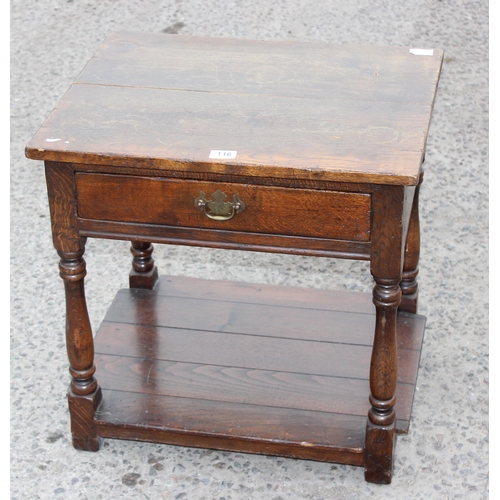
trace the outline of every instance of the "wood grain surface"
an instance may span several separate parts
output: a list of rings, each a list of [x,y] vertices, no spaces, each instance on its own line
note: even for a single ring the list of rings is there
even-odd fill
[[[262,233],[358,241],[370,241],[370,223],[371,198],[369,194],[297,189],[212,182],[112,175],[76,173],[76,185],[79,217],[89,219],[171,225],[185,227],[210,228]],[[203,192],[208,200],[213,199],[213,195],[219,188],[226,196],[226,201],[231,202],[236,193],[245,204],[245,210],[226,221],[217,221],[209,218],[195,206],[195,199]],[[99,203],[103,198],[107,200],[106,204]]]
[[[96,415],[95,426],[102,437],[144,441],[187,446],[263,454],[341,463],[360,466],[364,464],[363,446],[366,417],[270,407],[194,399],[104,390],[104,400]]]
[[[26,151],[29,158],[152,168],[273,177],[414,185],[418,182],[433,103],[442,61],[442,51],[436,49],[433,56],[414,56],[404,47],[330,46],[326,44],[287,42],[261,42],[161,35],[121,34],[110,35],[29,144]],[[209,159],[210,150],[238,151],[234,160]]]
[[[340,292],[161,276],[154,290],[126,289],[118,293],[95,339],[97,376],[105,397],[95,418],[100,434],[105,436],[285,455],[361,465],[367,413],[369,409],[369,368],[375,316],[369,294]],[[397,430],[404,433],[408,430],[425,320],[422,316],[401,312],[398,316],[398,347]]]

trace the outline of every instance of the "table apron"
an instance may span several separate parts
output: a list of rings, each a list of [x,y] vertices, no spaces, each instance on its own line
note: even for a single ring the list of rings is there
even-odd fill
[[[77,218],[77,230],[80,236],[109,239],[146,241],[152,243],[207,247],[234,250],[254,251],[308,256],[364,260],[370,260],[371,242],[348,241],[319,238],[305,238],[289,236],[194,228],[187,228],[171,226],[91,220]]]

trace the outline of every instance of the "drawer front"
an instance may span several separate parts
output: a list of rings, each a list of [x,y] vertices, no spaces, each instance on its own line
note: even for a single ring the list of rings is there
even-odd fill
[[[153,224],[191,228],[219,229],[268,234],[361,241],[370,241],[370,221],[371,199],[370,194],[306,189],[259,186],[246,184],[129,176],[108,174],[76,173],[76,185],[79,217],[83,219],[120,222]],[[240,205],[233,205],[240,201]]]

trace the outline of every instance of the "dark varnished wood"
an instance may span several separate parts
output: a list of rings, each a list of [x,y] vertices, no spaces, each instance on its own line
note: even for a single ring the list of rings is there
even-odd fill
[[[210,364],[210,356],[205,357],[207,362],[202,364],[197,363],[175,362],[126,356],[102,355],[98,353],[96,359],[99,380],[103,387],[134,392],[182,397],[265,406],[278,406],[284,408],[309,410],[362,416],[366,416],[369,406],[366,396],[368,389],[367,379],[313,375],[288,371],[268,370]],[[411,405],[412,391],[413,387],[409,384],[398,384],[398,397],[402,408],[407,408]],[[403,411],[400,425],[402,429],[407,429],[409,412]]]
[[[28,157],[45,161],[54,246],[61,257],[60,273],[65,285],[67,314],[66,335],[72,380],[68,394],[74,447],[97,451],[101,436],[332,461],[365,467],[365,480],[376,483],[391,482],[396,433],[408,431],[425,320],[416,314],[420,238],[418,200],[426,141],[443,55],[439,49],[430,56],[413,56],[406,47],[371,47],[172,36],[111,33],[25,149]],[[368,260],[375,284],[370,299],[367,295],[177,278],[158,278],[152,242]],[[86,237],[126,239],[132,242],[131,288],[119,292],[96,337],[95,352],[84,293],[85,262],[83,258]],[[246,207],[227,221],[209,219],[193,202],[203,191],[208,199],[219,188],[230,200],[236,194]],[[238,151],[235,159],[209,159],[210,150]]]
[[[77,168],[78,172],[134,176],[144,177],[195,180],[206,182],[222,182],[238,184],[247,184],[259,186],[285,187],[312,190],[322,190],[370,194],[373,187],[369,184],[349,182],[326,181],[318,179],[303,179],[291,177],[284,178],[280,177],[257,177],[234,171],[222,174],[215,172],[204,172],[176,170],[172,169],[167,172],[158,168],[138,168],[134,166],[97,164],[76,164],[72,166]]]
[[[118,293],[96,337],[97,375],[105,393],[114,395],[100,407],[97,424],[105,436],[139,439],[198,446],[210,445],[220,449],[277,453],[284,435],[290,446],[284,455],[323,460],[338,456],[341,448],[350,450],[339,462],[360,464],[368,409],[369,368],[375,310],[364,293],[352,293],[348,307],[344,302],[343,293],[274,286],[215,282],[189,278],[161,277],[154,290],[123,290]],[[398,432],[407,432],[410,416],[425,321],[424,317],[399,312],[398,319],[400,342],[399,363],[404,366],[397,389],[398,420],[395,424]],[[341,321],[347,343],[339,342],[340,335],[323,336],[320,341],[315,331]],[[241,306],[253,306],[253,321],[242,325],[228,318],[240,318]],[[318,440],[312,435],[304,439],[305,425],[314,427],[319,435],[339,435],[339,441]],[[193,322],[188,322],[203,301],[208,305]],[[282,427],[275,437],[274,444],[268,441],[277,424],[276,418]],[[269,325],[269,317],[281,317],[281,324]],[[128,427],[133,421],[141,430],[135,435]],[[374,319],[363,326],[358,316],[368,316]],[[300,305],[306,295],[313,299],[316,293],[319,299]],[[257,293],[247,301],[245,293],[249,288]],[[347,439],[347,430],[358,438],[354,441]],[[209,414],[222,415],[226,410],[230,414],[210,419]],[[184,315],[184,328],[175,326]],[[244,413],[246,417],[241,422],[235,417]],[[358,344],[348,343],[350,338],[358,340]],[[347,314],[351,320],[338,319]],[[321,309],[322,302],[328,305],[326,310]],[[253,421],[252,431],[245,429]],[[311,321],[311,314],[316,315],[317,321]],[[345,308],[359,311],[346,313]],[[164,311],[169,301],[172,307]],[[328,314],[321,320],[321,312]]]
[[[403,47],[368,48],[359,46],[337,47],[324,44],[268,43],[232,40],[183,38],[166,36],[146,37],[130,34],[112,34],[64,97],[26,149],[31,158],[159,169],[270,177],[371,183],[417,185],[443,54],[439,49],[430,57],[416,57]],[[228,162],[209,160],[209,152],[215,149],[238,151],[237,159]],[[126,140],[133,134],[135,141]]]
[[[428,106],[370,101],[325,99],[319,107],[317,100],[268,96],[208,93],[129,87],[115,87],[96,85],[74,85],[65,94],[60,109],[68,110],[64,114],[54,111],[39,134],[39,144],[34,144],[28,153],[34,158],[61,159],[61,147],[68,161],[83,163],[104,163],[101,154],[105,153],[106,164],[120,164],[179,170],[191,169],[195,171],[299,178],[341,181],[415,184],[421,162],[425,136],[421,132],[427,125]],[[230,168],[209,158],[210,151],[215,149],[234,150],[239,153]],[[137,136],[138,141],[128,142],[123,140],[132,130]],[[45,141],[54,137],[62,140],[52,143]],[[249,134],[239,134],[238,130],[249,130]],[[169,159],[163,158],[167,150]],[[194,111],[186,114],[186,108]]]
[[[236,332],[242,335],[254,334],[279,339],[301,339],[305,328],[308,332],[308,339],[320,343],[335,341],[347,345],[371,346],[373,342],[373,332],[375,324],[375,314],[362,314],[314,309],[307,309],[300,304],[276,307],[269,304],[253,304],[244,300],[224,301],[220,296],[217,302],[189,298],[156,296],[154,309],[148,297],[141,293],[142,297],[131,296],[122,291],[115,299],[113,309],[109,311],[106,317],[107,322],[120,322],[123,335],[134,335],[132,327],[129,334],[126,325],[142,324],[141,318],[146,318],[146,323],[162,329],[166,324],[172,331],[185,328],[196,330],[201,330],[224,336],[225,332]],[[420,320],[408,313],[401,312],[398,316],[398,350],[418,350],[422,340],[420,336],[415,337],[415,324]],[[355,318],[361,328],[344,333],[343,329],[351,323]],[[287,317],[288,329],[281,333],[279,328],[283,317]],[[256,325],[252,318],[258,312],[265,321]],[[151,323],[151,314],[155,314],[157,322]],[[336,320],[333,332],[330,322]],[[304,309],[299,312],[294,312],[297,307]]]
[[[317,256],[368,260],[370,255],[369,224],[371,186],[359,184],[301,181],[295,179],[253,178],[246,176],[203,174],[190,173],[195,179],[187,178],[184,173],[176,171],[168,172],[169,178],[161,177],[165,173],[157,170],[147,171],[152,177],[137,176],[137,171],[131,168],[90,165],[71,165],[76,169],[78,208],[77,224],[80,234],[91,237],[133,239],[148,242],[167,243]],[[223,186],[230,191],[252,182],[255,186],[268,186],[268,192],[272,193],[277,203],[271,203],[266,197],[260,205],[254,203],[233,221],[217,222],[211,221],[194,207],[193,192],[186,191],[188,185],[192,188]],[[312,200],[306,203],[313,213],[305,220],[299,216],[305,214],[304,194],[310,195]],[[265,234],[253,217],[256,213],[264,222],[268,214],[265,228],[275,234]],[[100,201],[103,196],[104,186],[113,187],[105,197],[111,201],[103,207]],[[176,190],[165,190],[165,186],[181,187],[189,198],[182,198]],[[278,232],[298,233],[299,229],[315,236],[289,236]],[[288,203],[284,206],[278,193],[287,193]],[[329,219],[325,204],[337,214]],[[98,172],[108,174],[116,170],[120,175],[91,175]],[[334,235],[345,239],[350,234],[355,240],[331,239]],[[128,191],[121,183],[121,179],[127,179]],[[179,214],[179,204],[174,203],[171,197],[181,201]],[[260,232],[241,232],[245,229],[253,229]],[[130,220],[122,223],[112,219]],[[140,222],[148,220],[156,224]],[[347,208],[346,202],[354,204]],[[243,226],[239,221],[243,215]],[[285,186],[294,189],[286,191]],[[352,222],[353,228],[347,229]],[[186,181],[174,181],[180,178]],[[82,216],[95,217],[89,219]]]
[[[292,288],[279,285],[239,282],[231,282],[223,280],[207,280],[181,276],[164,276],[158,283],[156,290],[158,296],[175,297],[184,297],[192,299],[204,299],[209,300],[216,296],[219,301],[230,302],[243,302],[249,304],[265,304],[271,306],[300,307],[306,309],[317,309],[373,315],[375,311],[374,305],[370,296],[366,294],[344,290],[336,296],[335,304],[331,299],[331,291],[311,288]],[[416,349],[418,347],[407,347]]]
[[[418,286],[417,281],[419,257],[420,257],[420,233],[419,210],[419,196],[420,186],[423,180],[423,171],[419,183],[416,187],[414,195],[406,240],[402,278],[400,285],[402,293],[401,302],[398,309],[413,313],[417,313],[418,296]]]
[[[299,237],[242,232],[223,229],[212,229],[186,228],[173,226],[78,219],[77,223],[80,234],[90,237],[123,239],[130,240],[134,239],[148,242],[217,248],[222,248],[232,250],[242,250],[310,256],[370,260],[370,242],[336,240],[323,238]]]
[[[370,399],[371,407],[368,414],[365,449],[365,478],[369,481],[379,483],[390,483],[392,478],[395,438],[397,371],[398,370],[396,331],[397,310],[401,300],[401,291],[400,286],[404,252],[403,248],[409,216],[409,206],[406,188],[401,186],[377,186],[373,193],[373,224],[372,253],[370,265],[375,284],[373,291],[373,300],[376,307],[376,320],[374,341],[370,369]]]
[[[286,371],[295,371],[323,376],[349,377],[359,379],[368,379],[371,350],[371,345],[358,345],[320,342],[303,339],[286,339],[264,335],[258,336],[243,334],[226,333],[158,326],[104,322],[101,327],[99,336],[100,342],[99,352],[103,354],[138,357],[143,356],[160,360],[198,364],[205,364],[205,354],[210,351],[210,362],[220,366],[230,366],[234,364],[243,368],[254,369]],[[401,368],[398,372],[398,384],[410,384],[415,380],[418,367],[419,351],[398,349],[398,363]],[[405,325],[407,335],[421,333],[413,320],[404,325],[405,318],[398,317],[398,326]],[[259,357],[255,360],[248,357],[248,352],[258,348]],[[357,363],[348,364],[347,360],[358,359]],[[290,358],[295,360],[294,368],[290,366]],[[363,397],[367,404],[365,387]],[[280,358],[276,356],[276,352],[281,352]],[[306,349],[302,354],[300,349]]]
[[[364,463],[363,450],[365,417],[312,411],[298,410],[196,399],[104,390],[104,400],[98,411],[95,422],[102,437],[139,440],[186,446],[274,455],[322,461],[330,461],[360,466]]]
[[[94,413],[102,398],[101,391],[95,378],[94,352],[93,337],[85,299],[84,282],[86,267],[83,257],[85,241],[76,230],[76,214],[74,197],[72,172],[63,165],[46,163],[46,175],[54,245],[61,259],[59,265],[60,275],[64,282],[66,301],[66,344],[72,380],[68,392],[69,405],[72,418],[71,425],[73,444],[75,448],[92,451],[99,450],[99,442],[93,421]]]
[[[173,226],[234,230],[249,232],[358,241],[369,241],[371,200],[369,194],[297,189],[212,182],[112,175],[99,175],[78,173],[75,178],[78,195],[78,216],[87,219],[158,224]],[[209,200],[217,189],[223,190],[229,202],[236,193],[245,204],[245,209],[230,220],[221,222],[208,218],[202,211],[193,209],[195,200],[203,190]],[[98,202],[105,194],[109,202],[105,205]]]
[[[180,35],[163,37],[152,34],[122,33],[111,33],[101,45],[76,81],[81,84],[99,84],[171,89],[188,88],[193,91],[269,95],[318,99],[354,99],[396,102],[427,102],[432,100],[437,75],[436,70],[443,52],[436,50],[433,57],[409,57],[408,47],[383,47],[348,44],[336,46],[313,42],[248,40],[184,36]],[[393,78],[396,72],[400,78]]]
[[[133,256],[132,269],[129,275],[129,284],[131,288],[139,288],[152,289],[155,285],[158,279],[158,270],[154,262],[152,255],[154,248],[152,244],[148,242],[136,241],[132,241],[131,246],[131,252]]]

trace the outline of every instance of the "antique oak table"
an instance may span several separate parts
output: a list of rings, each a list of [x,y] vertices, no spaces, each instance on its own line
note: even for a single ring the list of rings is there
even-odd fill
[[[127,439],[294,457],[364,466],[366,480],[377,483],[391,482],[395,434],[408,431],[425,321],[416,311],[419,246],[418,194],[427,135],[443,57],[443,51],[279,41],[257,41],[125,33],[111,33],[26,147],[27,157],[45,162],[53,238],[66,291],[66,341],[72,379],[68,395],[74,448],[97,451],[102,437]],[[374,282],[373,294],[316,290],[159,276],[152,255],[154,242],[314,256],[369,260]],[[90,325],[84,291],[86,237],[130,239],[133,258],[129,289],[119,291],[94,340]]]

